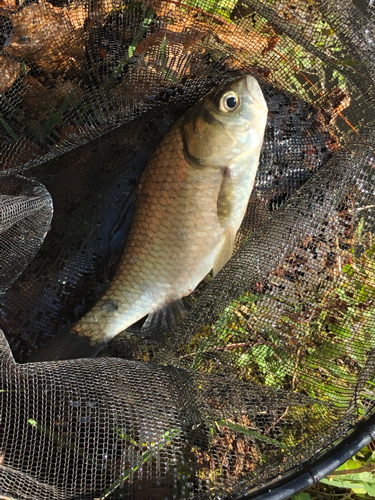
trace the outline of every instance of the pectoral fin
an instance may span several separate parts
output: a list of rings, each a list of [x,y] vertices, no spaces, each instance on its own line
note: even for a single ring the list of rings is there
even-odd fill
[[[216,276],[218,273],[231,257],[232,256],[235,238],[235,234],[234,233],[233,228],[230,227],[225,230],[224,236],[224,241],[216,258],[213,265],[213,276]]]
[[[217,214],[218,220],[223,228],[224,232],[224,240],[213,265],[213,276],[216,276],[232,255],[235,238],[235,233],[232,226],[233,222],[233,217],[235,209],[235,184],[233,179],[231,176],[231,171],[228,167],[223,173],[223,177],[218,196],[217,205]]]
[[[234,191],[234,183],[231,177],[230,172],[230,168],[227,168],[223,174],[223,177],[218,196],[217,203],[217,216],[221,226],[226,227],[229,223],[232,216],[233,210],[233,202],[235,194]]]

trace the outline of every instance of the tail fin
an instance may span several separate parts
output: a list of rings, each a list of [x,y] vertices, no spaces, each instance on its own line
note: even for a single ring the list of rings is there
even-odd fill
[[[60,332],[48,341],[43,347],[32,354],[27,362],[51,361],[71,359],[86,358],[93,357],[104,347],[104,343],[101,344],[91,345],[89,337],[85,336],[80,336],[68,326],[60,331]]]

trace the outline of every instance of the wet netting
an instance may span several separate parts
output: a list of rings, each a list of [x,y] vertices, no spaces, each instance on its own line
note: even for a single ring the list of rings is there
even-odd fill
[[[0,312],[0,490],[1,498],[24,500],[235,498],[303,469],[374,415],[375,357],[375,57],[375,12],[372,1],[322,0],[0,0]],[[268,117],[256,180],[231,258],[217,275],[208,274],[193,292],[182,299],[188,314],[172,327],[163,321],[146,328],[139,321],[113,339],[95,358],[28,362],[50,339],[91,310],[116,275],[133,216],[141,175],[163,137],[178,118],[215,88],[244,76],[253,75],[260,85],[268,107]]]

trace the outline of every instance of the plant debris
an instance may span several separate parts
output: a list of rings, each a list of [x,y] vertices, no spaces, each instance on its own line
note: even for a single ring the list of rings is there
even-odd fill
[[[25,6],[22,10],[10,15],[14,30],[14,34],[11,42],[3,51],[14,57],[27,58],[28,62],[35,64],[48,73],[62,75],[75,76],[84,70],[84,49],[83,32],[75,30],[69,19],[61,8],[53,7],[49,2],[41,2],[37,4],[33,3]]]
[[[17,61],[16,61],[9,57],[3,56],[5,55],[0,55],[0,93],[4,92],[11,87],[17,78],[21,73],[21,64]]]

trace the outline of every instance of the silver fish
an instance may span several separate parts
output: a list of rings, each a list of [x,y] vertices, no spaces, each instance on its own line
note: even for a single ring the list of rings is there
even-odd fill
[[[147,326],[169,307],[177,316],[182,314],[181,298],[189,294],[212,269],[215,275],[231,256],[235,237],[243,218],[254,183],[267,119],[267,105],[257,81],[252,76],[245,76],[235,82],[226,84],[209,94],[177,121],[164,138],[144,171],[139,185],[135,211],[125,249],[115,276],[108,289],[91,310],[70,328],[68,335],[63,330],[44,347],[34,359],[66,359],[95,355],[102,346],[119,333],[148,314]]]

